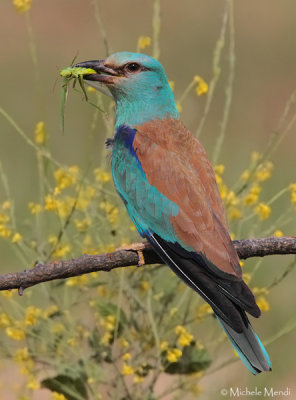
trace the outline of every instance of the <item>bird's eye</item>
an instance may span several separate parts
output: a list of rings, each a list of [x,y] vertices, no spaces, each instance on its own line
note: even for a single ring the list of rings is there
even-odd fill
[[[131,64],[127,64],[126,67],[125,67],[128,72],[136,72],[140,70],[141,68],[141,66],[139,64],[135,63],[129,63]]]

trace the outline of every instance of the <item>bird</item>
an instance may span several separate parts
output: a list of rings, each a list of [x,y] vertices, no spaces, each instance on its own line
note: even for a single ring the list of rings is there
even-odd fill
[[[152,57],[141,53],[125,52],[117,52],[104,59],[79,62],[74,67],[92,68],[96,73],[83,75],[84,82],[114,99],[116,107],[114,137],[107,142],[112,147],[111,166],[114,185],[140,235],[148,241],[154,250],[181,280],[200,295],[211,307],[216,317],[245,366],[255,375],[261,372],[271,370],[271,362],[267,352],[251,325],[246,312],[257,319],[261,313],[252,292],[242,278],[242,272],[238,256],[230,236],[224,208],[216,181],[214,171],[205,150],[199,141],[185,126],[180,120],[173,94],[164,69],[160,62]]]

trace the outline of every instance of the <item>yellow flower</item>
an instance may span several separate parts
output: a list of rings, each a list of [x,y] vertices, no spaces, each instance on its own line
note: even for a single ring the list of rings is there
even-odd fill
[[[182,347],[189,346],[193,340],[194,339],[193,335],[192,335],[188,332],[184,326],[178,325],[175,329],[176,334],[179,336],[178,341],[179,345]]]
[[[236,207],[230,207],[229,210],[229,218],[233,220],[236,220],[242,218],[243,214],[242,214],[241,210]]]
[[[209,304],[206,303],[199,307],[196,313],[197,320],[207,315],[209,315],[213,313],[213,311]]]
[[[140,36],[138,40],[138,46],[137,44],[138,49],[145,49],[151,45],[151,41],[152,41],[150,37],[148,36]]]
[[[199,396],[203,391],[203,387],[199,384],[192,384],[194,385],[190,386],[190,390],[195,396]]]
[[[181,103],[179,102],[177,102],[176,105],[177,110],[180,114],[183,110],[183,107]]]
[[[283,232],[280,230],[276,230],[273,234],[273,236],[278,237],[280,237],[284,236]]]
[[[242,174],[240,178],[241,180],[246,181],[250,178],[250,172],[247,170],[245,170]]]
[[[32,390],[36,390],[40,388],[40,385],[34,376],[30,376],[26,386],[27,388]]]
[[[260,296],[257,300],[257,304],[261,311],[269,311],[270,307],[269,303],[268,302],[264,296]]]
[[[150,287],[150,283],[148,281],[144,281],[144,280],[140,282],[140,289],[142,292],[146,292],[148,291]]]
[[[125,361],[131,359],[131,354],[130,353],[126,353],[122,356],[122,360]]]
[[[49,318],[58,312],[58,307],[56,305],[52,305],[50,306],[43,311],[43,317],[45,318]]]
[[[52,400],[67,400],[65,396],[64,395],[57,392],[52,392]]]
[[[48,194],[45,198],[45,204],[44,209],[47,211],[55,211],[57,208],[57,201],[52,195]]]
[[[259,196],[256,194],[250,193],[246,195],[243,201],[246,206],[247,204],[247,206],[255,204],[258,200]]]
[[[126,339],[122,338],[120,338],[119,341],[120,345],[124,348],[125,348],[129,347],[129,343]]]
[[[255,179],[259,181],[260,182],[262,182],[270,178],[273,170],[274,168],[273,164],[269,161],[268,161],[263,164],[259,166],[259,167],[255,174]]]
[[[11,238],[12,243],[19,243],[23,238],[21,234],[19,233],[15,233],[12,238],[12,240]]]
[[[2,291],[0,292],[1,296],[8,298],[14,297],[12,296],[18,292],[18,290],[16,289],[12,289],[14,290],[9,289],[9,290]]]
[[[228,189],[226,185],[221,182],[222,183],[218,183],[218,181],[217,181],[220,193],[221,198],[225,201],[225,200],[227,197],[228,193]]]
[[[3,225],[10,221],[10,217],[7,215],[3,213],[0,213],[0,224],[4,224]]]
[[[176,348],[171,348],[173,349],[168,350],[166,355],[167,359],[170,363],[173,363],[178,361],[182,355],[182,351],[180,349]]]
[[[32,0],[13,0],[13,3],[17,11],[21,13],[27,12],[31,8]]]
[[[133,382],[136,383],[141,383],[146,379],[144,378],[146,377],[135,374],[134,379],[133,377]]]
[[[168,349],[169,345],[167,341],[162,341],[160,344],[160,350],[162,351],[166,351]]]
[[[264,220],[268,218],[270,216],[271,212],[271,208],[265,203],[259,203],[255,208],[254,210],[257,215],[258,215],[260,220]]]
[[[66,169],[64,168],[59,168],[59,169],[55,171],[54,176],[57,183],[57,189],[62,190],[73,185],[77,182],[77,176],[79,172],[79,168],[76,166],[72,166]]]
[[[56,335],[58,335],[62,333],[65,329],[65,326],[61,323],[57,323],[53,324],[53,325],[51,329],[51,332]]]
[[[258,152],[255,151],[251,153],[251,160],[254,161],[259,161],[257,160],[261,159],[262,155]]]
[[[1,313],[0,316],[0,328],[6,327],[10,325],[11,323],[11,321],[9,317],[6,313]]]
[[[171,80],[169,80],[169,84],[172,91],[174,91],[175,87],[175,82]]]
[[[179,339],[178,340],[178,344],[182,347],[189,346],[192,342],[194,338],[193,335],[187,332],[185,333],[180,335]]]
[[[63,257],[71,251],[71,249],[70,245],[61,245],[57,247],[53,253],[53,257],[56,258],[61,258]]]
[[[89,279],[87,275],[82,275],[80,276],[72,277],[67,279],[66,281],[66,285],[70,287],[77,286],[81,285],[81,286],[85,285],[88,281]]]
[[[100,323],[107,331],[112,332],[114,331],[116,322],[116,317],[113,315],[108,315],[107,317],[103,318],[100,319]]]
[[[240,200],[239,199],[235,194],[233,191],[229,191],[227,195],[226,200],[228,206],[234,206],[238,205]]]
[[[108,221],[112,224],[116,224],[118,221],[119,213],[119,209],[107,201],[104,201],[100,203],[100,208],[104,210],[107,214]]]
[[[14,360],[18,363],[22,363],[28,360],[29,360],[29,352],[27,347],[25,347],[17,350],[14,356]]]
[[[194,81],[197,83],[196,92],[197,95],[200,96],[207,93],[208,91],[208,85],[204,80],[204,79],[197,75],[195,76],[194,77]]]
[[[35,142],[40,145],[45,143],[47,137],[45,129],[45,123],[42,121],[41,121],[37,123],[35,129]]]
[[[74,222],[76,228],[80,233],[85,232],[90,225],[91,222],[89,218],[84,218],[83,220],[79,220],[75,219]]]
[[[110,332],[106,332],[102,337],[100,341],[100,343],[104,345],[108,345],[112,339],[112,334]]]
[[[4,201],[2,205],[2,209],[5,210],[9,210],[11,207],[11,202],[7,200],[8,201]]]
[[[178,313],[179,310],[178,307],[172,307],[170,310],[170,316],[173,316]]]
[[[29,202],[28,207],[32,214],[36,215],[40,213],[42,210],[42,206],[39,204],[33,202]]]
[[[25,336],[25,332],[22,328],[12,327],[7,327],[5,331],[7,335],[8,336],[14,340],[19,341],[23,340],[24,339],[26,335]]]
[[[98,294],[102,297],[106,297],[108,293],[107,289],[103,286],[102,285],[98,287],[97,290]]]
[[[106,183],[104,182],[109,182],[111,179],[111,174],[109,172],[105,171],[100,168],[96,168],[94,171],[95,180],[99,182]]]
[[[67,344],[71,347],[76,347],[78,345],[77,340],[76,338],[72,337],[73,338],[69,338],[67,341]]]
[[[251,280],[252,277],[250,273],[243,273],[243,278],[244,282],[248,285]]]
[[[294,184],[290,184],[289,189],[290,187],[291,193],[291,202],[292,204],[296,204],[296,183],[292,183]]]
[[[291,195],[291,202],[292,204],[296,204],[296,192],[292,192]]]
[[[40,308],[33,306],[29,306],[26,311],[25,320],[25,325],[30,326],[34,326],[37,322],[38,319],[42,313],[42,311]]]
[[[225,170],[225,166],[222,164],[218,164],[220,165],[216,165],[214,168],[215,173],[221,175],[223,174]]]
[[[11,229],[7,228],[5,225],[1,224],[0,225],[0,237],[7,238],[9,238],[11,235],[12,234]]]
[[[178,325],[177,327],[176,325],[175,332],[177,335],[181,335],[182,333],[186,332],[186,328],[184,326],[180,325]]]
[[[260,287],[255,287],[251,289],[253,290],[252,291],[255,296],[260,295],[267,295],[269,292],[269,290],[265,287],[258,288]]]
[[[125,363],[124,362],[122,369],[122,375],[124,375],[125,376],[134,374],[135,370],[129,365]]]
[[[259,185],[260,184],[255,184],[251,187],[250,192],[252,194],[254,194],[259,195],[262,189]]]

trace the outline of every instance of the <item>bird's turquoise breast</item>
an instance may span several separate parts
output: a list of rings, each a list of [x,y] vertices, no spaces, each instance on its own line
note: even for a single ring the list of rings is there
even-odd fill
[[[154,186],[150,185],[133,146],[133,143],[137,130],[123,125],[117,129],[114,140],[112,155],[112,173],[115,186],[126,207],[131,218],[142,236],[148,235],[151,232],[157,233],[166,240],[173,242],[177,241],[170,219],[171,216],[177,215],[179,210],[178,206],[157,190]]]

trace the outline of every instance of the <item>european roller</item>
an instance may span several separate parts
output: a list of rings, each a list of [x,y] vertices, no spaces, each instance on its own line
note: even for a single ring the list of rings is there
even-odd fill
[[[230,237],[225,213],[215,178],[215,174],[204,149],[200,143],[183,124],[179,118],[174,98],[163,67],[157,60],[146,55],[120,51],[104,60],[97,60],[78,63],[76,67],[93,68],[97,73],[83,76],[84,82],[113,97],[116,104],[116,118],[114,138],[110,141],[112,148],[112,173],[115,187],[125,205],[129,215],[141,236],[147,239],[156,252],[178,277],[194,290],[211,306],[216,316],[242,361],[253,374],[271,370],[271,362],[265,349],[250,323],[246,312],[255,317],[260,317],[260,310],[251,291],[243,280],[239,259]]]

